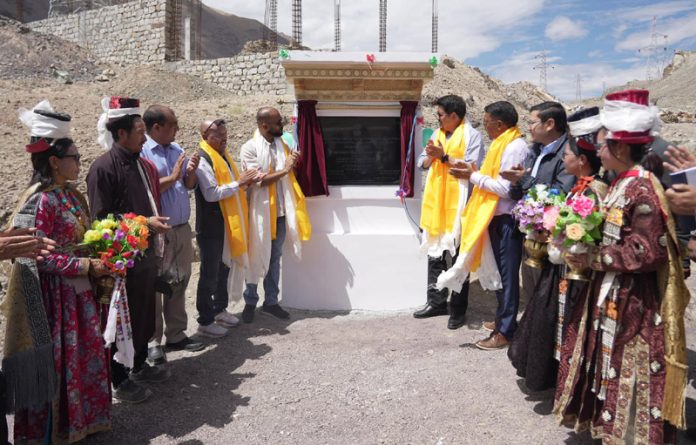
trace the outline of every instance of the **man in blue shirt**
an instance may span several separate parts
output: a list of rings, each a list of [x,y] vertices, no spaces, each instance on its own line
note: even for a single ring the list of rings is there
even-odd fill
[[[203,349],[204,345],[189,338],[185,333],[188,321],[185,306],[185,293],[191,274],[191,265],[193,257],[192,232],[189,224],[190,204],[188,191],[196,186],[196,171],[199,161],[198,152],[187,158],[183,149],[174,142],[179,126],[175,113],[170,108],[160,105],[151,105],[143,115],[147,133],[147,142],[143,145],[142,156],[154,163],[160,175],[161,207],[161,215],[169,217],[169,224],[173,227],[166,234],[163,262],[157,284],[156,327],[148,349],[148,358],[156,364],[165,363],[166,359],[161,343],[163,334],[166,338],[166,344],[168,349],[195,351]]]

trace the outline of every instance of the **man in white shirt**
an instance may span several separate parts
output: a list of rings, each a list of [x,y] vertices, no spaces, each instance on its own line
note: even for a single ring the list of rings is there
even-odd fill
[[[199,248],[201,261],[196,303],[199,314],[198,321],[198,334],[209,337],[221,337],[227,334],[227,328],[237,326],[240,321],[226,310],[229,299],[227,285],[230,269],[223,261],[223,253],[226,241],[226,228],[221,201],[245,192],[241,190],[257,179],[257,171],[253,168],[237,176],[235,167],[226,153],[227,133],[224,120],[220,119],[214,121],[205,121],[200,125],[201,138],[200,162],[196,172],[198,185],[195,190],[196,204],[196,237]],[[217,178],[215,169],[211,154],[220,158],[218,164],[232,180],[227,183],[220,183]]]
[[[480,189],[498,195],[499,199],[492,219],[488,228],[492,249],[502,281],[502,289],[496,291],[498,305],[493,333],[487,338],[475,343],[480,349],[491,350],[506,347],[512,339],[516,326],[516,320],[519,303],[519,271],[522,253],[523,236],[517,228],[511,213],[516,201],[510,198],[510,182],[500,175],[494,178],[477,172],[477,165],[459,162],[450,170],[450,174],[461,179],[468,179]],[[484,109],[484,126],[492,142],[509,129],[517,125],[518,115],[513,105],[504,100],[487,105]],[[506,146],[501,157],[499,172],[524,164],[530,153],[524,138],[518,137]]]
[[[242,313],[242,319],[246,324],[253,321],[259,297],[257,292],[258,280],[263,278],[264,300],[261,311],[280,319],[288,319],[290,315],[278,304],[280,273],[280,261],[285,240],[287,234],[291,240],[297,240],[296,203],[292,197],[294,177],[292,171],[299,157],[299,152],[288,149],[282,139],[284,119],[276,108],[264,107],[257,111],[257,129],[252,138],[241,147],[242,169],[258,169],[264,176],[260,183],[248,191],[250,232],[249,253],[250,266],[247,275],[247,283],[243,296],[246,304]]]

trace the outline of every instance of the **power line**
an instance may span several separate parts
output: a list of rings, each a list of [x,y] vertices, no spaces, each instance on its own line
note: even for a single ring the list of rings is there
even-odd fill
[[[341,51],[341,35],[340,12],[340,0],[335,0],[334,7],[334,19],[335,31],[334,29],[335,37],[335,46],[334,51]]]
[[[432,47],[431,51],[434,53],[438,52],[438,0],[433,0],[432,3]]]
[[[379,52],[386,52],[386,44],[387,22],[387,0],[380,0],[379,9],[380,22],[379,23]]]
[[[667,50],[667,41],[668,35],[657,33],[656,26],[657,17],[653,15],[651,27],[650,41],[649,45],[638,50],[638,51],[646,56],[646,80],[650,81],[654,79],[658,79],[662,77],[662,62],[659,56],[661,54],[666,54]]]

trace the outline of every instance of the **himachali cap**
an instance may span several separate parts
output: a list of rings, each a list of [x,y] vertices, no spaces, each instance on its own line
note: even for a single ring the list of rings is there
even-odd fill
[[[71,116],[64,113],[56,113],[48,100],[43,100],[30,110],[19,108],[19,120],[26,126],[30,128],[31,132],[32,143],[28,144],[25,148],[28,153],[40,153],[46,151],[51,147],[51,143],[55,140],[69,137]]]
[[[606,95],[605,104],[601,117],[602,125],[608,129],[607,139],[615,140],[632,144],[648,144],[652,142],[654,136],[658,136],[661,123],[658,108],[649,104],[649,90],[626,90]]]
[[[103,112],[97,123],[98,139],[99,144],[106,150],[110,149],[113,143],[113,139],[110,132],[106,128],[107,122],[112,122],[128,115],[140,115],[140,104],[138,99],[121,97],[116,96],[102,98],[102,103]]]
[[[599,107],[592,107],[580,110],[568,116],[568,123],[570,130],[570,134],[575,138],[575,142],[578,147],[585,150],[596,151],[596,137],[597,133],[603,126],[600,117]]]

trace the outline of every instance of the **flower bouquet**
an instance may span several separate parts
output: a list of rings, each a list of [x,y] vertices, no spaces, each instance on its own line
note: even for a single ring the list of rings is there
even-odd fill
[[[93,258],[100,259],[103,264],[110,272],[111,276],[98,278],[97,283],[100,291],[98,299],[101,304],[109,304],[109,309],[106,326],[103,335],[107,346],[115,342],[118,347],[114,359],[127,367],[133,367],[134,352],[125,284],[125,278],[127,269],[134,267],[136,260],[142,257],[149,244],[148,238],[149,230],[146,217],[127,212],[119,220],[110,214],[106,218],[93,222],[91,229],[85,232],[82,245],[91,251]]]
[[[559,214],[555,222],[555,227],[552,233],[554,237],[567,253],[577,254],[587,253],[591,247],[596,246],[602,238],[601,228],[603,221],[603,217],[596,204],[595,195],[577,195],[569,199],[559,210]],[[571,268],[571,272],[565,276],[570,279],[584,281],[589,280],[584,269],[578,270]]]
[[[544,265],[543,260],[547,253],[546,249],[549,235],[553,229],[552,223],[558,215],[559,208],[564,202],[564,194],[556,189],[549,189],[546,185],[538,184],[529,190],[525,197],[516,204],[512,211],[513,215],[519,223],[520,230],[526,234],[525,247],[529,257],[525,262],[528,266],[541,269]]]

